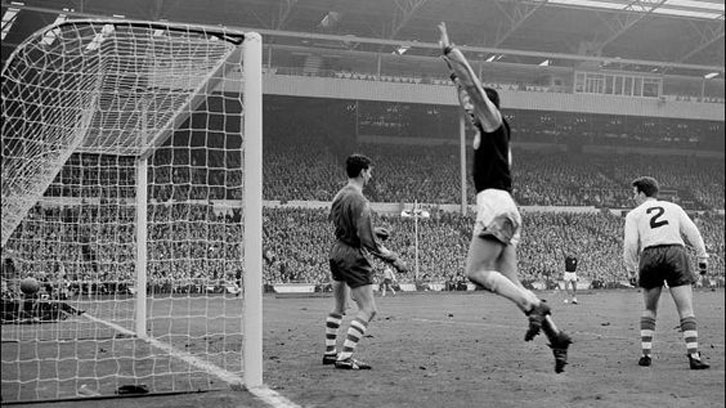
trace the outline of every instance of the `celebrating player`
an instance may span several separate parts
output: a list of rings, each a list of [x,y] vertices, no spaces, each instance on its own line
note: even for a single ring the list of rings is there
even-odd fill
[[[334,223],[336,240],[330,251],[329,261],[333,279],[334,307],[327,317],[326,322],[325,352],[322,364],[334,364],[336,368],[358,370],[371,368],[371,366],[352,357],[358,342],[363,338],[369,323],[377,312],[373,292],[373,270],[367,255],[369,253],[390,264],[400,272],[405,272],[407,267],[394,252],[390,251],[378,242],[376,237],[377,233],[372,226],[370,204],[363,194],[363,188],[372,178],[371,160],[364,155],[354,154],[346,159],[346,168],[348,183],[336,195],[331,206],[330,219]],[[338,354],[336,350],[337,333],[342,321],[348,296],[348,287],[359,309],[357,314],[350,324],[342,351]]]
[[[469,280],[515,303],[529,318],[529,328],[525,335],[525,341],[530,341],[543,329],[550,342],[555,358],[555,372],[562,372],[567,361],[567,349],[572,341],[568,335],[558,330],[550,317],[550,308],[532,292],[524,288],[519,279],[517,269],[516,246],[520,240],[521,217],[511,195],[512,179],[510,170],[511,152],[509,147],[510,127],[499,111],[499,96],[493,88],[483,88],[461,51],[450,43],[445,24],[441,23],[439,27],[443,58],[450,70],[450,76],[457,88],[460,103],[477,132],[474,141],[473,177],[477,195],[477,216],[467,258],[466,272]]]
[[[691,369],[706,369],[710,366],[702,361],[698,348],[697,323],[693,309],[691,284],[694,282],[681,234],[685,235],[688,241],[697,251],[699,269],[702,276],[706,274],[708,257],[702,237],[696,226],[681,207],[674,203],[658,200],[659,184],[653,177],[640,177],[632,182],[634,200],[638,206],[627,214],[624,232],[624,263],[632,281],[636,280],[636,268],[640,267],[637,283],[643,290],[644,309],[641,318],[641,343],[642,355],[638,362],[640,366],[650,366],[652,362],[651,351],[656,322],[657,307],[664,281],[668,284],[680,318],[680,327],[686,344],[687,354]]]

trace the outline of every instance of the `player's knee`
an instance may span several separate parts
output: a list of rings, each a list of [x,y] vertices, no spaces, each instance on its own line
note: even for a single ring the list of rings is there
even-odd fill
[[[499,279],[495,276],[500,274],[494,271],[478,271],[474,272],[467,273],[467,278],[474,283],[481,285],[486,289],[496,293]]]

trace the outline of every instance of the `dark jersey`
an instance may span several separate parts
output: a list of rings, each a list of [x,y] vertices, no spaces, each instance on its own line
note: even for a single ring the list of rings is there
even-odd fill
[[[567,256],[565,260],[565,271],[568,272],[576,272],[578,262],[576,257],[572,256]]]
[[[490,133],[485,133],[479,124],[477,125],[480,136],[479,145],[474,149],[473,170],[473,175],[475,187],[477,193],[490,188],[498,189],[507,191],[511,193],[512,189],[512,181],[510,169],[509,154],[510,130],[508,123],[502,118],[503,123],[499,128]]]
[[[335,237],[337,241],[345,244],[351,247],[364,249],[373,254],[384,259],[379,245],[375,238],[372,225],[370,205],[368,201],[359,190],[349,185],[347,185],[339,191],[332,203],[329,218],[334,225],[335,229]]]

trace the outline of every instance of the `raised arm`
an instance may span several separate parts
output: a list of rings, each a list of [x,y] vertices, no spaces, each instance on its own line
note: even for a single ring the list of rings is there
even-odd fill
[[[458,88],[458,95],[460,103],[470,116],[471,120],[480,124],[485,132],[491,132],[502,126],[502,119],[500,111],[495,105],[487,96],[478,78],[461,51],[452,44],[449,39],[445,23],[441,22],[438,27],[440,34],[440,39],[439,43],[442,49],[443,58],[449,68],[451,78]]]

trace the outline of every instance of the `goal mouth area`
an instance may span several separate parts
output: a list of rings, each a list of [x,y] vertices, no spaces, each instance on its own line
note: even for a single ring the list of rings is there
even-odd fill
[[[3,274],[3,293],[18,294],[20,278],[34,278],[42,285],[36,297],[10,297],[1,304],[3,395],[4,402],[62,400],[93,394],[111,395],[122,386],[148,384],[149,394],[217,389],[221,385],[254,386],[261,383],[261,262],[245,254],[262,254],[262,250],[247,247],[262,240],[254,219],[261,218],[261,172],[262,40],[259,34],[201,25],[109,19],[77,19],[59,22],[35,32],[15,49],[2,69],[2,189],[3,195],[2,252],[13,265],[12,279]]]

